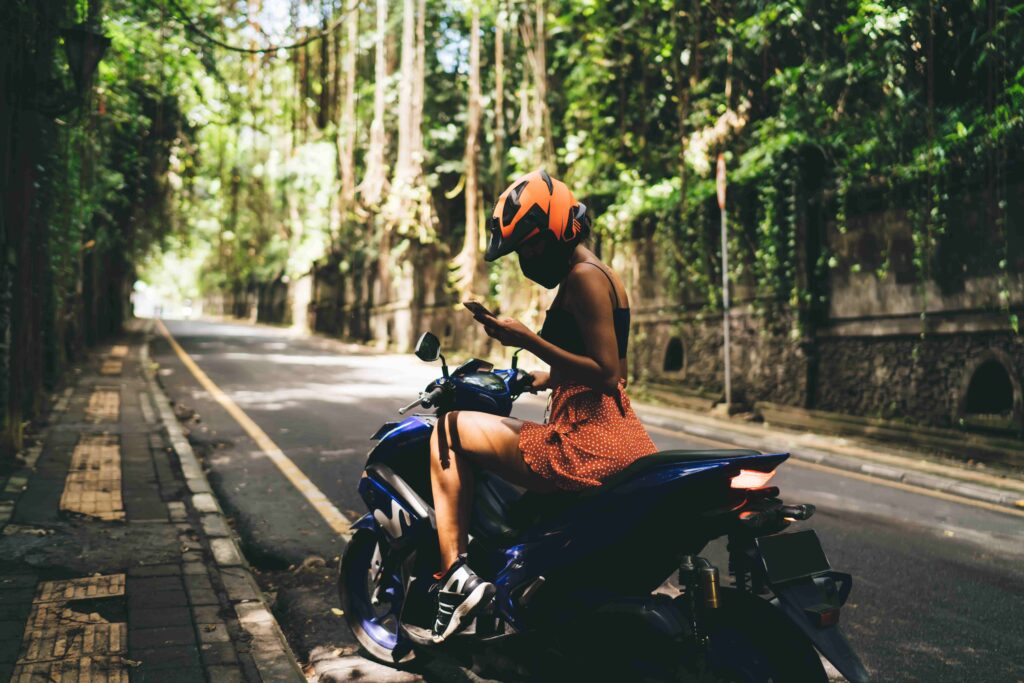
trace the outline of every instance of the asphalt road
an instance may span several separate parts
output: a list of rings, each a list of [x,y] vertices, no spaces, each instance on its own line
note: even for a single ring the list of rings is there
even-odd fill
[[[819,512],[804,526],[816,529],[832,565],[855,576],[854,590],[842,616],[845,631],[878,681],[1024,681],[1024,519],[803,467],[786,464],[774,481],[787,501],[816,503]],[[171,333],[208,376],[244,410],[340,511],[353,520],[365,512],[355,489],[371,442],[368,437],[440,371],[410,355],[379,354],[333,342],[293,337],[288,331],[256,326],[192,321],[167,321]],[[153,342],[153,357],[160,365],[160,379],[187,418],[193,442],[205,458],[213,484],[226,510],[234,518],[249,560],[265,574],[264,589],[277,593],[282,623],[300,658],[316,647],[337,647],[353,642],[342,624],[329,613],[336,604],[329,573],[344,544],[230,415],[204,391],[162,337]],[[661,448],[707,448],[708,443],[657,431],[651,436]],[[540,421],[543,402],[521,399],[513,415]],[[724,548],[715,545],[706,553],[714,563],[725,566]],[[319,557],[328,564],[318,575]]]

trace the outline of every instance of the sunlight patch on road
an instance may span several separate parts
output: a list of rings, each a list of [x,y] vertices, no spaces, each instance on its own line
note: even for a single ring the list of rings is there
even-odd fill
[[[400,389],[393,386],[343,386],[336,384],[309,383],[293,388],[251,391],[241,390],[233,391],[232,396],[239,404],[254,409],[275,411],[298,407],[307,402],[316,401],[347,405],[359,404],[367,399],[395,399],[395,410],[413,398],[423,385],[404,386]]]

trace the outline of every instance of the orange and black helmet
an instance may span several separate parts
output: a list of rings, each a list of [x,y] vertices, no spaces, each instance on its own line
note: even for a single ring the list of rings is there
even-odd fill
[[[564,183],[551,177],[542,169],[526,174],[515,181],[499,196],[489,221],[490,239],[484,258],[489,262],[514,251],[524,242],[544,233],[549,230],[557,241],[571,243],[582,236],[584,209]]]

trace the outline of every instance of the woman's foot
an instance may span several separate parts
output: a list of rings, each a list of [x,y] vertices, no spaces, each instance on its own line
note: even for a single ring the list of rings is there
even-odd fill
[[[471,570],[466,563],[466,555],[462,554],[436,583],[438,608],[432,638],[434,643],[440,643],[463,627],[475,613],[490,602],[496,592],[493,584],[482,579]]]

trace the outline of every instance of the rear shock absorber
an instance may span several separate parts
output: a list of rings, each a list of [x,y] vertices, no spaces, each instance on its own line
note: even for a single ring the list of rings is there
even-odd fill
[[[699,570],[700,576],[703,605],[705,609],[717,609],[719,605],[719,597],[718,593],[719,579],[719,569],[702,558],[699,558],[703,563]]]
[[[679,569],[679,583],[684,590],[690,613],[692,631],[697,642],[702,646],[707,644],[707,638],[700,626],[700,615],[707,610],[717,609],[719,605],[719,586],[720,578],[718,569],[704,558],[697,556],[687,555],[682,558]]]

